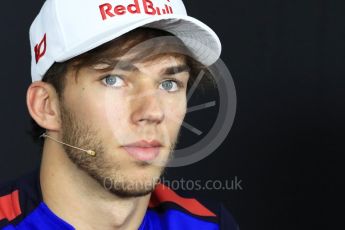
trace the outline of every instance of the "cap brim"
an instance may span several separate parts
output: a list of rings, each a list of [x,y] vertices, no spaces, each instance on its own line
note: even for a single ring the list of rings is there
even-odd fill
[[[55,60],[58,62],[63,62],[93,49],[126,33],[140,27],[147,27],[159,29],[169,32],[181,39],[186,46],[192,53],[199,62],[207,66],[211,65],[218,60],[221,52],[221,44],[219,39],[213,30],[199,20],[188,16],[172,15],[163,15],[148,18],[144,20],[141,20],[115,33],[111,30],[100,34],[80,43],[73,47]]]

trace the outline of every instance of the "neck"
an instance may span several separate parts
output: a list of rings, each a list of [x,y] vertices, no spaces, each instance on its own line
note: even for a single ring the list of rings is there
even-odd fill
[[[121,230],[134,229],[138,229],[145,215],[150,197],[150,195],[133,198],[121,198],[109,192],[86,173],[71,162],[61,146],[54,142],[46,141],[43,150],[43,154],[41,166],[40,177],[43,199],[46,204],[54,213],[77,229],[105,229],[117,229]]]

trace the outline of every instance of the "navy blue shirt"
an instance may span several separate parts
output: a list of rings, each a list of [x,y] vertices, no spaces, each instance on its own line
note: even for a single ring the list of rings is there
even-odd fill
[[[189,198],[181,196],[171,189],[163,184],[159,184],[152,194],[148,208],[140,226],[139,230],[159,230],[168,229],[177,230],[184,229],[213,230],[223,229],[230,230],[235,230],[239,229],[233,218],[222,204],[214,203],[207,201],[202,202],[194,198]],[[71,230],[75,229],[74,227],[53,213],[43,201],[39,180],[39,170],[17,180],[0,187],[0,229],[7,230],[46,230],[50,229],[57,230]]]

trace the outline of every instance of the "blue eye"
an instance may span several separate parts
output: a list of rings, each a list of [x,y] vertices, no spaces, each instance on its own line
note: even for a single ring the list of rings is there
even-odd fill
[[[179,89],[179,85],[176,81],[172,80],[167,80],[165,81],[164,81],[161,83],[159,88],[170,92],[174,92],[178,90]]]
[[[106,76],[106,77],[102,79],[102,81],[106,86],[113,87],[120,87],[124,85],[124,81],[123,80],[120,76],[116,75],[110,75]]]

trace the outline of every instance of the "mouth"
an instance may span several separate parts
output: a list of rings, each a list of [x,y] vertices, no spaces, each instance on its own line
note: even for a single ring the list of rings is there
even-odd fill
[[[151,161],[155,159],[159,154],[160,150],[162,146],[160,142],[156,141],[149,141],[151,142],[145,141],[141,141],[122,146],[123,149],[132,157],[137,160],[142,161]]]

